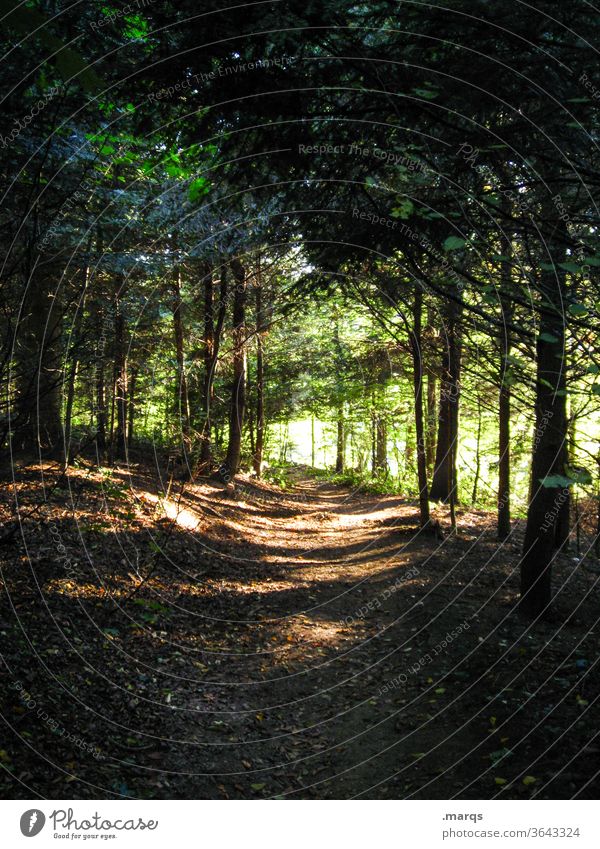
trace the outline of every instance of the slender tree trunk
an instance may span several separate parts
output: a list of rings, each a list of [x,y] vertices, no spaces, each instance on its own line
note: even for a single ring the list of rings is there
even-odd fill
[[[442,378],[440,382],[440,395],[438,407],[438,424],[435,461],[430,495],[431,501],[448,501],[450,492],[449,487],[450,472],[449,467],[451,462],[450,447],[450,407],[448,396],[450,389],[449,366],[449,359],[447,350],[445,350],[442,367]]]
[[[439,406],[438,433],[435,467],[430,495],[432,501],[450,501],[450,496],[453,486],[455,491],[454,496],[455,502],[457,494],[457,480],[456,465],[458,442],[458,418],[459,406],[461,349],[459,331],[460,312],[457,305],[451,304],[449,308],[448,325],[448,337],[443,359]]]
[[[415,291],[413,311],[413,330],[411,338],[411,344],[413,364],[413,377],[416,441],[420,520],[421,527],[426,527],[430,522],[427,470],[426,443],[423,410],[423,368],[422,345],[422,293],[418,285]]]
[[[315,468],[316,459],[315,454],[315,418],[313,414],[311,417],[311,458],[312,468]]]
[[[177,265],[173,270],[172,285],[173,309],[173,324],[177,369],[177,398],[179,418],[181,425],[183,447],[186,454],[189,448],[190,426],[190,416],[187,381],[185,370],[184,347],[184,332],[182,314],[181,281],[180,269]]]
[[[242,435],[246,398],[246,372],[245,315],[247,291],[246,286],[246,272],[240,261],[236,259],[231,262],[232,271],[236,285],[234,294],[233,311],[233,380],[231,396],[229,426],[229,439],[227,453],[222,469],[222,476],[231,479],[239,469],[241,458]]]
[[[107,446],[107,430],[108,418],[106,400],[105,373],[105,368],[103,358],[97,363],[95,376],[96,420],[96,440],[98,452],[101,458],[104,458]]]
[[[599,469],[598,467],[599,483],[597,493],[596,526],[596,533],[594,543],[594,551],[597,558],[600,558],[600,458],[599,456],[598,461]]]
[[[563,393],[564,380],[565,337],[563,312],[565,300],[565,276],[559,265],[566,259],[561,225],[557,224],[553,234],[545,240],[555,264],[555,271],[540,271],[540,330],[536,344],[537,361],[535,413],[536,421],[531,473],[532,482],[521,566],[521,608],[532,617],[542,614],[551,602],[551,565],[554,551],[557,518],[568,492],[560,486],[543,485],[555,475],[564,475],[564,446],[567,438],[566,397]]]
[[[558,461],[559,466],[562,470],[562,474],[565,474],[569,463],[569,425],[566,371],[567,362],[566,355],[561,364],[560,374],[558,376],[559,391],[564,399],[564,403],[560,405],[559,416],[556,424],[565,434],[560,450]],[[554,542],[555,547],[565,549],[569,547],[571,495],[570,488],[566,488],[562,492],[556,519]]]
[[[510,535],[510,428],[511,398],[510,389],[505,379],[506,369],[505,365],[499,393],[499,476],[498,499],[497,534],[499,540],[504,540]],[[507,364],[506,356],[510,353],[509,343],[507,339],[504,360]]]
[[[502,263],[501,278],[501,302],[504,328],[501,340],[502,354],[499,397],[499,475],[497,517],[497,536],[500,541],[505,540],[511,533],[511,510],[510,499],[511,491],[510,468],[511,461],[510,440],[511,392],[508,378],[510,365],[511,345],[510,325],[512,324],[513,310],[510,298],[512,283],[512,274],[511,263],[513,255],[512,234],[508,236],[508,244],[505,249],[508,261]],[[505,211],[508,216],[512,213],[510,202],[505,201]]]
[[[477,398],[477,421],[476,444],[476,455],[475,472],[471,500],[472,505],[475,505],[477,501],[479,480],[480,480],[481,466],[481,447],[482,425],[482,408],[480,395],[478,393]]]
[[[387,474],[388,469],[387,454],[387,424],[383,415],[377,413],[376,422],[376,433],[375,468],[375,472],[380,473]]]
[[[255,298],[256,314],[257,345],[256,358],[256,445],[253,454],[253,465],[256,476],[260,478],[262,470],[264,443],[264,428],[265,424],[264,409],[264,369],[263,346],[263,330],[262,285],[260,261],[260,255],[257,261],[257,281]]]
[[[205,313],[204,336],[204,376],[202,396],[202,408],[203,416],[201,449],[200,454],[199,467],[208,471],[211,464],[211,447],[212,409],[214,401],[214,378],[219,354],[221,338],[227,310],[228,288],[227,264],[223,262],[220,273],[219,298],[216,327],[214,323],[214,289],[212,269],[207,268],[204,279],[204,303]]]
[[[72,336],[73,342],[71,348],[71,364],[67,389],[67,395],[65,408],[64,423],[65,463],[70,464],[72,453],[70,447],[72,428],[72,421],[75,393],[75,388],[79,363],[79,351],[80,339],[86,295],[89,279],[89,266],[86,264],[83,270],[83,283],[80,297],[76,307],[76,315],[73,323]],[[91,241],[88,247],[88,253],[91,246]]]
[[[27,292],[23,298],[22,311],[16,334],[15,354],[16,358],[17,395],[15,424],[23,448],[52,453],[58,448],[63,432],[60,410],[61,403],[61,320],[51,286],[52,275],[48,272],[42,273],[34,269],[29,274]]]
[[[437,401],[436,397],[437,389],[437,378],[432,369],[427,373],[427,399],[426,432],[426,458],[427,468],[429,475],[433,472],[436,450],[436,431],[437,409]]]
[[[344,471],[345,450],[345,436],[344,417],[343,406],[341,403],[338,408],[337,423],[336,457],[335,469],[338,474]]]
[[[136,405],[135,400],[135,396],[137,381],[138,370],[134,367],[131,371],[129,385],[128,414],[127,441],[130,448],[132,444],[134,436],[134,428]]]
[[[114,457],[120,458],[126,455],[127,391],[127,368],[125,344],[125,321],[122,309],[123,281],[120,277],[115,294],[115,316],[114,339],[115,343],[114,380],[114,402],[116,406],[116,428],[112,445]]]

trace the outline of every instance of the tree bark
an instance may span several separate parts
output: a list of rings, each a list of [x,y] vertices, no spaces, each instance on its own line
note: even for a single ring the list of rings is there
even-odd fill
[[[507,361],[506,357],[510,352],[509,343],[507,339],[504,357],[505,365],[499,393],[499,476],[497,515],[497,535],[499,540],[504,540],[510,535],[510,429],[511,394],[505,378]]]
[[[245,316],[247,293],[246,272],[239,259],[234,259],[231,264],[235,285],[233,308],[233,379],[231,395],[229,425],[229,439],[227,453],[220,473],[224,479],[229,480],[236,474],[240,466],[243,425],[246,399],[246,371]]]
[[[416,435],[417,466],[419,494],[420,525],[425,528],[430,522],[427,469],[426,443],[423,410],[423,368],[422,345],[422,292],[418,286],[415,291],[413,310],[413,326],[411,340],[411,344],[413,364],[413,381]]]
[[[216,326],[214,322],[214,288],[212,268],[206,267],[204,278],[204,375],[201,404],[203,416],[199,468],[208,471],[210,467],[212,458],[211,441],[212,419],[212,409],[214,401],[214,378],[219,354],[221,338],[227,310],[228,288],[227,264],[223,262],[220,272],[219,299]]]
[[[457,485],[456,462],[458,443],[458,423],[460,380],[461,350],[459,325],[460,317],[460,307],[452,303],[449,307],[448,322],[448,338],[443,357],[439,407],[438,432],[435,466],[430,495],[431,500],[449,502],[451,493],[454,488],[454,499],[456,503]]]
[[[477,421],[476,444],[476,454],[475,473],[473,482],[473,486],[471,498],[471,504],[475,505],[477,501],[479,483],[481,471],[481,447],[482,425],[482,412],[481,397],[478,393],[477,398]]]
[[[264,413],[264,369],[263,346],[263,329],[262,286],[260,257],[257,259],[257,279],[255,296],[257,345],[256,358],[256,443],[253,455],[253,465],[256,476],[261,477],[263,459],[265,418]]]
[[[22,448],[52,453],[58,448],[63,432],[60,412],[61,358],[61,321],[49,281],[52,275],[41,274],[34,269],[29,274],[27,291],[23,299],[22,313],[16,332],[16,343],[15,347],[17,384],[16,420],[15,425],[18,431]]]
[[[76,313],[72,329],[72,340],[70,348],[71,363],[70,367],[64,418],[64,438],[65,464],[68,465],[71,461],[71,450],[70,446],[72,429],[72,421],[75,393],[75,387],[79,363],[79,349],[84,310],[89,280],[89,265],[86,263],[83,269],[83,276],[81,293],[76,306]],[[88,254],[91,248],[91,238],[88,244]]]
[[[114,403],[116,407],[116,429],[112,438],[111,451],[112,457],[119,458],[126,456],[127,395],[127,367],[125,345],[125,320],[122,308],[122,301],[124,280],[119,277],[114,299],[115,313],[114,338]]]
[[[128,414],[127,439],[128,446],[131,447],[133,441],[136,406],[135,399],[135,395],[138,371],[136,367],[131,370],[129,385]]]
[[[388,470],[387,455],[387,424],[384,416],[378,413],[375,422],[375,459],[374,472],[386,474]]]
[[[565,261],[564,240],[560,238],[562,232],[561,224],[557,223],[552,234],[545,240],[555,264],[555,271],[540,271],[540,300],[541,304],[539,334],[536,344],[537,363],[535,412],[536,420],[531,473],[531,492],[521,565],[521,592],[520,607],[529,616],[536,617],[543,613],[551,603],[551,566],[555,545],[557,517],[568,493],[562,486],[543,485],[546,479],[555,475],[564,475],[564,449],[567,439],[566,397],[564,391],[565,336],[563,310],[565,301],[565,274],[558,264]]]
[[[336,457],[335,469],[337,473],[343,472],[345,463],[345,433],[344,420],[343,405],[340,404],[338,408],[337,423]]]
[[[436,435],[437,401],[436,397],[437,389],[437,379],[434,372],[430,370],[427,375],[427,385],[426,446],[426,459],[428,474],[432,473],[434,466],[436,450]]]
[[[181,428],[183,447],[186,454],[189,448],[190,428],[190,414],[187,381],[185,370],[184,345],[184,334],[182,314],[181,281],[181,275],[179,265],[173,269],[172,285],[173,311],[173,324],[177,369],[176,379],[177,383],[177,397],[178,411]]]

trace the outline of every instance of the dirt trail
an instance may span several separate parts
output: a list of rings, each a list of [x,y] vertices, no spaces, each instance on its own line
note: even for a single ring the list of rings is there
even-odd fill
[[[80,498],[76,525],[62,511],[60,534],[81,571],[74,580],[37,567],[44,605],[20,572],[7,579],[30,641],[46,665],[24,681],[53,716],[101,750],[99,756],[59,749],[49,757],[69,778],[25,749],[21,781],[35,775],[45,795],[109,796],[367,798],[429,797],[553,796],[554,777],[566,754],[553,747],[562,729],[577,723],[582,711],[576,659],[588,653],[580,621],[572,617],[565,625],[542,624],[533,632],[514,613],[520,533],[499,549],[494,539],[492,517],[480,512],[460,513],[458,536],[437,540],[418,531],[415,505],[400,498],[367,496],[296,474],[293,488],[286,492],[242,477],[233,493],[200,481],[165,499],[147,476],[115,473],[99,517],[95,487]],[[582,597],[596,578],[563,559],[558,566],[569,582],[563,603]],[[31,728],[32,718],[13,695],[17,731]],[[585,728],[570,732],[569,745],[583,747]],[[561,777],[563,787],[573,784],[574,764]],[[94,565],[81,564],[82,540]],[[565,681],[579,689],[564,694]],[[549,676],[543,695],[536,688]]]

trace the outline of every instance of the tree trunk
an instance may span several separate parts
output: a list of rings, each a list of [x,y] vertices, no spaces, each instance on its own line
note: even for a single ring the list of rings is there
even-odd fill
[[[437,401],[436,397],[437,387],[437,379],[435,373],[430,370],[427,375],[427,412],[426,421],[427,425],[426,430],[426,459],[428,474],[432,473],[434,466],[436,450],[436,435]]]
[[[477,422],[476,445],[476,455],[475,472],[471,500],[471,504],[475,505],[477,501],[478,488],[481,470],[481,447],[482,425],[482,412],[481,397],[478,393],[477,398]]]
[[[236,285],[234,294],[233,311],[233,381],[231,395],[229,425],[229,439],[226,457],[221,470],[221,474],[224,479],[230,480],[240,468],[242,436],[246,397],[246,374],[245,313],[247,292],[246,285],[246,272],[240,261],[236,259],[231,262],[232,271]]]
[[[497,508],[497,538],[501,541],[509,537],[511,528],[510,520],[511,516],[510,496],[511,492],[510,467],[511,456],[510,441],[511,392],[509,378],[511,347],[511,333],[510,328],[513,318],[513,307],[511,302],[513,246],[512,242],[513,234],[509,232],[504,252],[507,256],[501,267],[501,304],[504,327],[501,339],[501,368],[499,398],[499,433],[498,437],[499,467],[498,501]],[[504,211],[507,216],[513,215],[512,204],[505,198],[504,203]],[[510,175],[506,175],[507,181]]]
[[[448,325],[448,338],[443,357],[439,407],[438,432],[435,466],[430,495],[432,501],[450,501],[450,495],[453,487],[455,503],[457,492],[457,482],[456,463],[458,443],[458,417],[459,405],[461,348],[459,331],[460,311],[457,305],[451,304],[449,308]]]
[[[375,464],[374,473],[387,474],[388,469],[387,456],[387,424],[384,416],[377,413],[375,425]]]
[[[499,540],[505,540],[510,535],[510,426],[511,398],[510,389],[505,379],[507,362],[506,358],[510,352],[510,344],[506,336],[505,343],[504,366],[499,395],[499,474],[497,528],[497,535]]]
[[[340,473],[344,471],[345,451],[345,435],[344,420],[343,405],[338,406],[337,425],[336,456],[336,462],[335,467],[336,473]]]
[[[536,420],[531,473],[531,490],[521,567],[521,608],[532,617],[540,615],[551,602],[551,565],[555,544],[557,517],[568,493],[560,486],[544,486],[543,481],[554,475],[564,475],[564,448],[567,438],[566,397],[563,393],[565,344],[563,309],[565,301],[565,276],[559,265],[565,258],[564,244],[562,240],[553,241],[561,230],[557,225],[552,236],[545,241],[555,264],[555,271],[540,271],[540,300],[541,304],[539,334],[536,344],[537,361],[535,410]]]
[[[136,409],[135,398],[138,370],[135,368],[131,370],[129,385],[128,414],[127,441],[129,448],[132,445],[134,433],[135,411]]]
[[[177,397],[178,411],[184,450],[186,454],[189,448],[190,426],[190,416],[187,381],[185,370],[184,351],[184,333],[182,315],[181,282],[180,269],[177,265],[173,271],[172,285],[173,307],[173,324],[177,370],[176,378],[177,382]]]
[[[115,347],[114,364],[114,403],[116,407],[116,430],[113,436],[111,455],[119,459],[126,456],[127,392],[127,369],[125,345],[125,321],[122,309],[122,301],[124,280],[120,279],[119,284],[115,292],[115,315],[114,338]]]
[[[83,270],[83,280],[81,292],[76,308],[76,313],[72,330],[72,340],[70,352],[71,360],[64,419],[64,430],[65,462],[68,466],[71,461],[71,451],[70,447],[72,428],[72,421],[75,393],[75,387],[79,363],[79,349],[81,330],[87,290],[89,279],[89,266],[86,264]],[[88,254],[91,247],[91,239],[88,248]]]
[[[566,470],[569,464],[569,425],[566,368],[566,354],[564,359],[561,363],[560,373],[558,377],[559,392],[562,394],[564,403],[560,405],[560,409],[558,413],[559,419],[556,424],[565,434],[560,450],[560,455],[558,459],[558,465],[562,470],[561,474],[566,474]],[[556,520],[554,539],[554,547],[566,550],[569,546],[570,524],[571,489],[566,487],[562,492]]]
[[[417,465],[419,496],[420,522],[421,527],[426,527],[430,522],[427,471],[426,443],[423,410],[423,369],[422,346],[422,293],[418,285],[415,292],[413,311],[413,327],[411,339],[411,344],[413,363],[413,379],[416,435]]]
[[[220,346],[221,337],[227,310],[228,287],[227,266],[223,261],[220,272],[219,298],[216,328],[214,322],[214,292],[213,273],[210,267],[206,267],[204,279],[204,375],[201,404],[203,416],[199,467],[208,471],[211,464],[211,446],[212,410],[214,399],[214,381]]]
[[[260,256],[257,261],[257,279],[255,304],[256,308],[256,329],[257,337],[256,368],[256,445],[253,454],[253,465],[256,476],[260,479],[262,470],[264,443],[264,428],[265,424],[264,411],[264,370],[263,347],[263,331],[262,286],[260,262]]]
[[[96,435],[97,450],[101,458],[104,458],[107,446],[107,430],[108,418],[106,402],[106,393],[104,367],[103,359],[100,359],[96,367],[95,381],[96,411],[96,426],[97,430]],[[104,357],[102,352],[101,357]]]
[[[17,414],[15,424],[23,448],[53,453],[58,447],[63,433],[60,410],[61,365],[60,361],[61,321],[49,281],[51,276],[34,271],[29,275],[27,291],[23,298],[22,311],[16,334]]]

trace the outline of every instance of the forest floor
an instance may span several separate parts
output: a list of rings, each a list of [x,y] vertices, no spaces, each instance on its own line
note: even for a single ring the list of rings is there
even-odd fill
[[[522,523],[516,522],[511,539],[498,545],[492,513],[459,510],[457,534],[438,538],[418,532],[416,504],[394,496],[371,496],[316,480],[298,468],[287,490],[242,476],[233,492],[206,480],[175,486],[142,466],[104,471],[85,463],[58,482],[53,466],[23,465],[0,491],[5,534],[13,527],[17,497],[22,529],[0,545],[3,591],[0,613],[0,710],[6,724],[0,743],[0,796],[7,798],[464,798],[594,798],[598,794],[600,680],[593,667],[598,653],[599,563],[560,553],[554,565],[555,604],[550,618],[531,625],[516,610]],[[47,499],[39,508],[41,473],[47,486]],[[443,527],[449,525],[443,509],[438,512]]]

